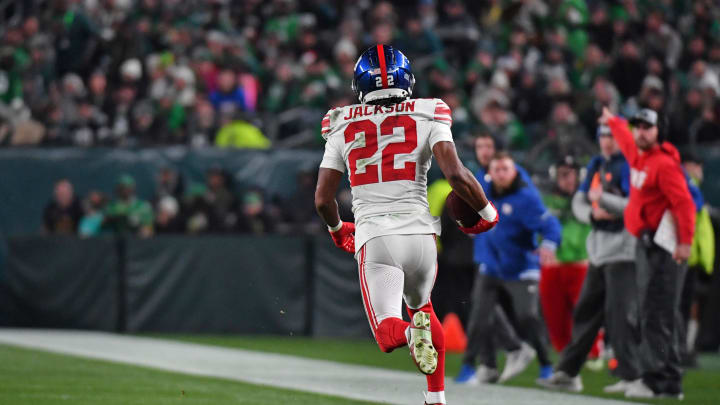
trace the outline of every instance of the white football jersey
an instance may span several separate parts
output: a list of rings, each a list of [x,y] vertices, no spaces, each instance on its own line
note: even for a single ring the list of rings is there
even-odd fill
[[[355,244],[357,252],[369,240],[378,236],[393,234],[440,234],[440,220],[430,215],[427,197],[427,173],[431,164],[433,146],[440,141],[453,141],[450,128],[452,123],[450,108],[441,99],[410,99],[394,105],[382,106],[359,104],[329,110],[322,122],[322,134],[326,141],[325,152],[320,167],[333,169],[343,172],[347,171],[350,179],[356,227]]]

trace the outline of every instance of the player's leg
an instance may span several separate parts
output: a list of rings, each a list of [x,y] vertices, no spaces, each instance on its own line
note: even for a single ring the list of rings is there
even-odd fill
[[[397,257],[402,263],[405,279],[404,297],[408,308],[408,312],[414,319],[419,311],[429,317],[432,343],[437,353],[437,367],[432,374],[427,375],[428,393],[426,397],[426,404],[444,404],[445,348],[445,341],[444,332],[441,324],[433,309],[430,298],[437,271],[437,255],[436,244],[434,235],[397,235],[408,243],[396,246]]]
[[[359,267],[359,278],[365,310],[374,336],[381,350],[388,353],[397,348],[407,344],[407,336],[408,322],[403,321],[401,311],[404,276],[402,270],[396,266],[385,244],[385,237],[378,237],[370,240],[363,246],[357,255]]]
[[[457,285],[455,270],[457,269],[452,268],[453,271],[439,271],[432,291],[431,301],[433,301],[434,309],[439,319],[444,319],[450,312],[454,312],[454,308],[453,302],[456,298],[455,289],[456,291]],[[439,260],[438,265],[439,269],[446,269],[450,270],[451,267],[444,260]]]

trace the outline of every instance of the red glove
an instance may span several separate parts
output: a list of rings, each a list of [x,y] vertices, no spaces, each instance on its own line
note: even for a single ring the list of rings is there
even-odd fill
[[[355,252],[355,227],[354,223],[350,222],[343,222],[341,228],[335,232],[329,231],[335,245],[339,248],[349,253],[354,254]]]
[[[496,209],[496,213],[494,221],[488,221],[481,217],[476,224],[471,227],[460,227],[459,229],[463,232],[467,234],[471,234],[471,235],[483,233],[488,231],[494,227],[498,223],[499,217]],[[487,202],[492,206],[495,210],[495,207],[492,202]]]

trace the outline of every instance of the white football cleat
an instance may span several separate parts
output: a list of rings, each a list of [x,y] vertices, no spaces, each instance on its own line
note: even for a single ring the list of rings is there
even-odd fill
[[[410,350],[410,354],[419,370],[424,374],[429,375],[435,372],[437,365],[438,354],[432,343],[432,337],[430,324],[430,314],[420,311],[414,313],[410,328],[410,338],[408,343]]]

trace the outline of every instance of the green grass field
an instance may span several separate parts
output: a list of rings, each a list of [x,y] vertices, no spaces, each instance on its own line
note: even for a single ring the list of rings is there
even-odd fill
[[[274,405],[279,404],[366,404],[370,403],[220,379],[178,374],[146,368],[112,363],[0,345],[0,404],[24,405],[47,404],[230,404]],[[381,353],[371,340],[313,339],[297,337],[178,336],[163,336],[163,338],[213,345],[284,354],[399,370],[415,371],[406,350],[399,350],[388,355]],[[712,404],[720,402],[720,356],[706,356],[701,358],[702,369],[689,371],[685,379],[685,404]],[[602,387],[614,381],[604,372],[592,372],[586,369],[582,374],[586,395],[619,399],[623,397],[603,394]],[[507,385],[513,386],[533,387],[538,370],[536,364]],[[460,354],[449,354],[447,358],[447,375],[453,376],[460,367]],[[655,400],[649,402],[661,404],[679,403],[673,400]],[[478,392],[482,392],[482,387],[477,387]]]
[[[218,379],[192,376],[106,362],[0,345],[0,405],[43,405],[62,404],[85,405],[144,404],[153,405],[176,404],[213,404],[276,405],[280,404],[327,405],[368,405],[372,403],[293,391]]]
[[[372,340],[313,339],[298,337],[248,337],[226,336],[163,336],[183,341],[293,355],[304,357],[408,371],[415,370],[407,351],[401,349],[389,354],[381,353]],[[685,375],[684,383],[685,397],[683,404],[704,405],[720,403],[720,356],[701,356],[701,369],[691,370]],[[603,387],[617,381],[605,371],[595,372],[585,369],[581,373],[585,388],[583,395],[625,400],[622,395],[609,395],[602,392]],[[536,388],[535,380],[539,372],[537,362],[536,361],[522,374],[505,385]],[[461,354],[447,354],[446,359],[446,373],[450,378],[456,374],[461,364]],[[673,404],[679,401],[668,399],[649,401],[658,404]]]

